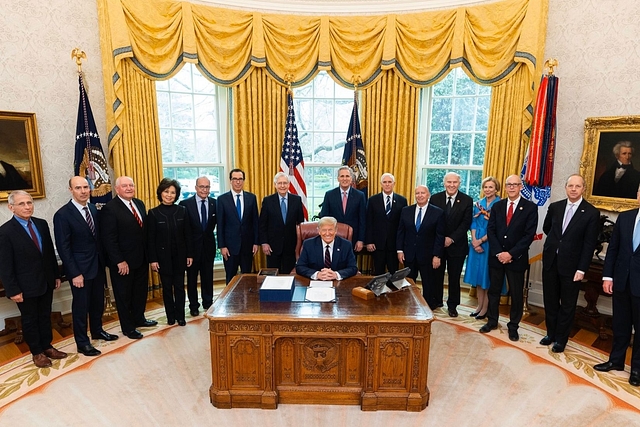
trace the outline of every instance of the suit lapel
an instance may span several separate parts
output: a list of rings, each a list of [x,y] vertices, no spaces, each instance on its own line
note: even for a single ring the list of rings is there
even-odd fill
[[[69,214],[78,224],[81,227],[86,227],[90,232],[90,228],[86,220],[83,216],[78,210],[72,203],[73,202],[69,202],[68,206]],[[90,211],[93,215],[93,213],[90,208]],[[93,217],[95,218],[95,214]],[[95,219],[94,222],[95,224]]]
[[[25,228],[14,218],[14,226],[16,234],[21,239],[22,239],[28,250],[37,252],[38,254],[42,256],[42,253],[38,249],[34,243],[31,237]],[[36,227],[41,237],[41,242],[43,239],[43,232],[36,225],[35,221],[32,221],[34,227]]]

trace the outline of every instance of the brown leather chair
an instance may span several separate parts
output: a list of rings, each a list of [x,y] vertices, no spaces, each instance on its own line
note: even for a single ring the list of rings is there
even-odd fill
[[[297,225],[297,240],[295,252],[296,254],[296,261],[299,257],[301,252],[303,240],[317,236],[318,236],[318,221],[312,222],[305,222]],[[351,226],[343,223],[337,223],[337,236],[338,236],[351,241],[353,231]]]

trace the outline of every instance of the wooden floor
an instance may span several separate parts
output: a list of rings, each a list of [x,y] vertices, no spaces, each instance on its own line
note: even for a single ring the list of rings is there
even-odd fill
[[[571,340],[580,344],[592,347],[608,354],[610,351],[612,343],[611,330],[607,328],[606,332],[608,336],[607,340],[600,338],[596,328],[582,322],[575,322],[580,324],[572,329]],[[14,343],[15,333],[10,333],[0,337],[0,365],[28,353],[28,348],[25,343],[17,344]],[[544,315],[544,309],[537,307],[530,307],[530,313],[524,316],[523,321],[545,330]],[[54,324],[53,337],[54,335],[54,343],[61,340],[73,336],[72,326],[64,327]],[[477,302],[475,298],[469,297],[467,289],[463,289],[461,297],[461,305],[475,308]],[[162,302],[162,298],[159,297],[147,302],[147,310],[154,310],[163,307]],[[508,316],[510,307],[507,305],[501,305],[500,310],[501,314]],[[217,295],[221,292],[224,286],[223,284],[216,284],[213,292]],[[105,323],[112,321],[117,320],[117,314],[103,318]],[[67,323],[71,324],[71,314],[65,314],[62,319]],[[630,349],[627,355],[627,363],[629,363],[630,357]]]

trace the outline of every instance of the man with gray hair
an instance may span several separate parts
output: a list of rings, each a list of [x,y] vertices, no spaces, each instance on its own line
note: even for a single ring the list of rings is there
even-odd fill
[[[275,193],[265,197],[262,202],[259,219],[259,237],[262,250],[267,260],[267,268],[278,268],[280,273],[287,274],[291,272],[295,266],[296,228],[304,219],[302,200],[300,196],[288,192],[290,181],[288,175],[283,172],[278,172],[274,177]]]
[[[382,188],[381,192],[370,197],[367,204],[366,229],[365,241],[367,249],[372,255],[375,276],[384,274],[387,269],[392,273],[398,270],[398,260],[396,250],[396,239],[401,210],[407,205],[407,199],[401,195],[394,193],[395,177],[390,173],[383,173],[380,180]]]
[[[51,359],[62,359],[68,355],[52,347],[51,342],[53,338],[51,327],[51,308],[54,290],[60,287],[61,281],[53,244],[48,224],[45,220],[33,217],[34,207],[31,195],[21,190],[15,190],[8,196],[8,207],[14,216],[0,227],[0,276],[7,296],[16,303],[20,311],[24,339],[29,348],[35,365],[41,369],[52,365]]]
[[[615,159],[609,167],[599,178],[593,190],[593,195],[600,196],[625,198],[632,199],[636,199],[636,190],[640,182],[640,172],[633,167],[632,158],[634,151],[634,147],[630,141],[619,141],[612,149]]]
[[[332,217],[322,217],[318,223],[318,229],[319,235],[315,237],[307,239],[303,242],[302,250],[296,266],[296,270],[297,274],[316,280],[330,281],[333,280],[342,280],[357,274],[356,259],[350,242],[336,235],[337,229],[337,220]]]

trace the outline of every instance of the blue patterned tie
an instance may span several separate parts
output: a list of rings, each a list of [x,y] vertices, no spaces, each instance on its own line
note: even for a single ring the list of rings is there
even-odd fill
[[[283,222],[286,223],[287,209],[286,202],[284,197],[282,197],[281,200],[280,206]]]
[[[633,246],[634,252],[638,247],[638,246],[640,243],[640,222],[639,220],[636,224],[633,235]]]
[[[390,196],[387,196],[385,211],[386,215],[389,215],[391,211],[391,203]]]
[[[236,203],[236,208],[238,216],[238,217],[241,221],[242,217],[242,210],[241,206],[240,195],[236,195],[237,198]]]
[[[421,224],[422,208],[421,206],[419,209],[418,215],[416,219],[416,230],[418,231],[420,227]]]
[[[207,224],[207,218],[205,200],[202,200],[201,203],[201,224],[203,232],[206,228]]]

